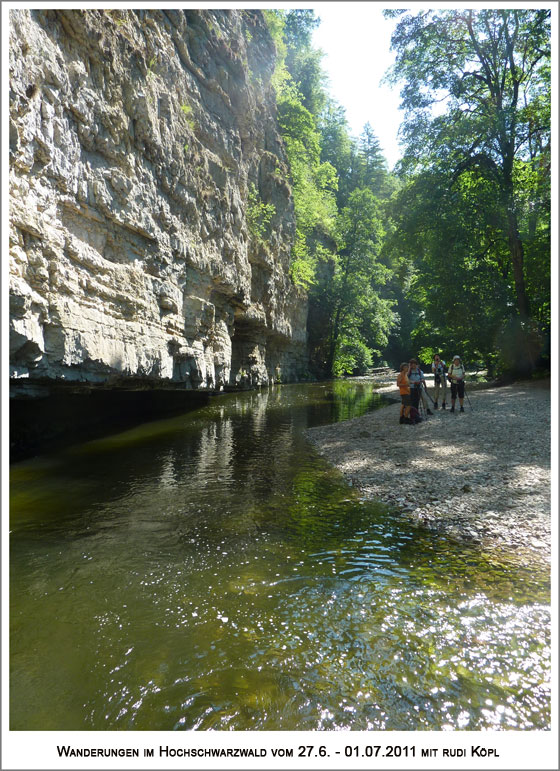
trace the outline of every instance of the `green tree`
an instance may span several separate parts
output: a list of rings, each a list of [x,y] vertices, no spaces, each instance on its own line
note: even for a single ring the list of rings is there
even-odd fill
[[[327,97],[321,65],[322,54],[311,47],[311,34],[318,21],[312,11],[266,11],[265,16],[277,50],[277,62],[273,81],[276,91],[278,121],[288,159],[296,219],[296,235],[292,253],[291,272],[293,281],[309,293],[308,335],[311,364],[317,374],[338,374],[365,370],[387,342],[389,329],[394,322],[391,297],[382,295],[381,287],[392,274],[379,258],[384,234],[381,211],[374,192],[386,194],[386,166],[372,128],[367,126],[368,140],[361,145],[350,136],[343,108]]]
[[[388,174],[387,163],[376,135],[370,123],[368,121],[364,126],[358,145],[358,154],[360,161],[359,179],[357,186],[369,188],[377,197],[384,197],[388,191]]]
[[[265,12],[265,18],[277,51],[277,59],[273,82],[275,86],[279,125],[285,147],[290,169],[290,178],[296,218],[296,236],[292,252],[291,275],[295,283],[303,289],[307,289],[314,284],[318,261],[325,258],[326,245],[330,243],[337,212],[336,203],[337,175],[330,163],[321,161],[321,139],[316,117],[305,104],[306,100],[287,65],[297,47],[306,50],[310,45],[314,14],[310,12],[288,12],[272,10]],[[319,78],[313,87],[317,92],[315,102],[321,105],[326,97],[322,96],[322,86]]]
[[[320,163],[320,136],[313,116],[303,104],[299,92],[291,80],[285,80],[277,95],[279,124],[281,128],[290,167],[297,231],[292,263],[292,277],[307,287],[313,282],[314,268],[317,258],[317,250],[329,242],[336,218],[336,190],[338,182],[335,169],[328,162]]]
[[[339,249],[335,262],[332,278],[332,313],[328,341],[326,372],[340,374],[340,368],[336,363],[352,349],[356,356],[364,344],[371,351],[376,345],[380,348],[387,344],[389,330],[394,320],[391,309],[393,302],[380,296],[379,287],[386,283],[391,274],[388,268],[381,263],[379,259],[384,232],[377,199],[369,189],[358,189],[351,194],[348,204],[340,213],[338,224]]]
[[[391,78],[395,82],[403,80],[402,99],[407,113],[403,133],[407,148],[401,171],[410,175],[429,170],[435,174],[450,171],[447,182],[459,197],[466,196],[465,185],[473,195],[473,184],[479,192],[491,188],[493,198],[492,215],[502,221],[492,229],[493,237],[501,239],[491,247],[497,264],[505,260],[521,329],[530,337],[530,305],[525,244],[521,231],[524,219],[519,172],[524,163],[533,165],[543,148],[550,145],[548,103],[550,46],[549,11],[540,9],[454,10],[426,11],[402,17],[395,30],[392,43],[397,55]],[[477,220],[482,221],[483,208],[479,204]],[[461,244],[465,241],[465,228],[461,228]],[[526,355],[531,359],[530,346]]]
[[[347,204],[348,198],[352,188],[352,171],[354,162],[355,150],[354,143],[351,137],[344,107],[329,97],[319,117],[318,125],[321,138],[321,159],[331,164],[336,171],[339,180],[337,192],[337,202],[339,209]]]
[[[311,44],[312,31],[319,25],[320,21],[312,10],[295,9],[287,12],[285,19],[284,37],[286,46],[286,66],[301,95],[303,105],[315,116],[319,114],[324,107],[327,97],[325,87],[325,78],[321,63],[324,54],[319,50],[313,48]]]

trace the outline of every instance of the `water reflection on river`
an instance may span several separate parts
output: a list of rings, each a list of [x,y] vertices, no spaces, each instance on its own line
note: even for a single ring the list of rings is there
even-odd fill
[[[549,728],[549,579],[405,523],[385,508],[361,501],[304,441],[305,427],[358,415],[378,404],[370,384],[343,383],[279,387],[265,392],[221,397],[203,409],[11,467],[11,725],[12,729],[278,729],[428,729]]]

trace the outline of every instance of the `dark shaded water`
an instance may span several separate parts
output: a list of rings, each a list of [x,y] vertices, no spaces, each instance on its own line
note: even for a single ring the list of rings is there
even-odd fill
[[[384,507],[361,501],[310,447],[303,437],[304,428],[361,414],[380,403],[370,384],[345,382],[281,387],[268,391],[221,397],[199,410],[11,467],[11,729],[108,729],[424,730],[542,729],[549,728],[549,579],[406,523]]]

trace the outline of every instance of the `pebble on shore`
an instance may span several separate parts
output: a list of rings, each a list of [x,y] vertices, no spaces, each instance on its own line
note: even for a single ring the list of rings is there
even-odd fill
[[[485,548],[514,552],[525,561],[547,563],[550,559],[551,491],[550,462],[550,381],[523,382],[498,388],[467,389],[470,403],[465,399],[465,413],[452,413],[440,409],[416,426],[399,424],[400,400],[394,384],[395,378],[381,386],[379,391],[399,401],[355,419],[307,430],[307,436],[320,453],[342,472],[346,479],[364,498],[384,501],[419,523],[458,538],[478,542]]]

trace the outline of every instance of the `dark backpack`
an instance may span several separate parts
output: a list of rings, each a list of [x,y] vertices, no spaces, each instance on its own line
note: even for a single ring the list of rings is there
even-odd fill
[[[434,384],[441,383],[445,383],[447,374],[447,368],[441,359],[434,371]]]

